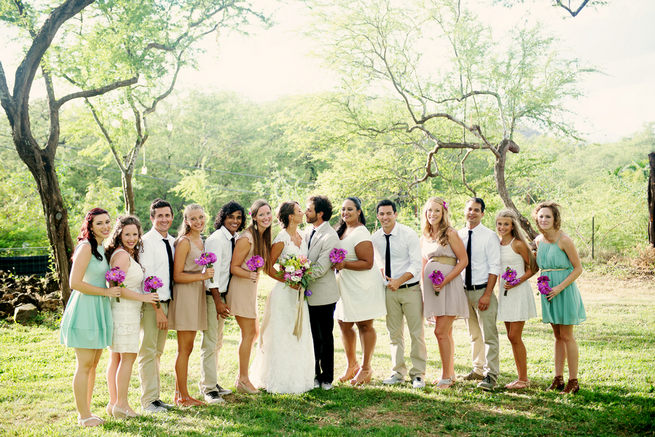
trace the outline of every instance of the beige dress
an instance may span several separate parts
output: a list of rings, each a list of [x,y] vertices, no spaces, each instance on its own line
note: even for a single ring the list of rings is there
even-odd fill
[[[169,326],[169,330],[186,331],[198,331],[207,329],[207,313],[204,281],[200,280],[188,283],[175,283],[173,290],[173,299],[170,304],[168,316]],[[190,249],[185,261],[184,270],[185,273],[198,273],[202,271],[203,267],[196,264],[195,259],[199,258],[203,251],[193,243],[185,235],[176,240],[175,247],[183,239],[187,239],[190,245]]]
[[[259,277],[258,272],[257,281],[253,282],[252,280],[234,275],[231,277],[226,298],[226,302],[230,310],[233,315],[252,319],[257,318],[257,288]],[[245,231],[239,235],[238,239],[247,238],[250,243],[250,249],[241,266],[244,270],[249,270],[245,262],[252,257],[254,248],[253,237],[249,231]]]

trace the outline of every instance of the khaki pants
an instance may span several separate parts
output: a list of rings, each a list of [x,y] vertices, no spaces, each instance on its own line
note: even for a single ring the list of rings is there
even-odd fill
[[[202,365],[200,386],[203,394],[216,389],[217,382],[217,360],[218,352],[221,348],[223,343],[223,338],[224,318],[218,319],[213,297],[207,294],[207,330],[202,331],[201,356]]]
[[[158,329],[155,310],[151,303],[144,303],[142,307],[141,332],[141,343],[138,355],[138,368],[141,387],[141,405],[144,408],[154,401],[160,399],[160,358],[163,353],[168,331]],[[168,315],[168,303],[160,303],[161,308],[166,315]]]
[[[418,376],[425,377],[427,353],[424,336],[423,313],[423,307],[422,296],[419,285],[406,288],[401,288],[394,292],[386,287],[386,306],[387,310],[386,323],[390,338],[392,367],[393,372],[399,374],[404,378],[408,375],[404,357],[404,332],[403,315],[406,319],[411,341],[411,349],[410,356],[412,363],[412,367],[409,372],[410,379]]]
[[[492,293],[488,308],[484,311],[478,310],[478,302],[486,290],[482,289],[481,290],[465,291],[469,302],[469,317],[466,321],[471,339],[471,343],[473,366],[473,370],[479,374],[492,377],[495,381],[499,374],[499,340],[496,322],[497,316],[498,301],[494,293]]]

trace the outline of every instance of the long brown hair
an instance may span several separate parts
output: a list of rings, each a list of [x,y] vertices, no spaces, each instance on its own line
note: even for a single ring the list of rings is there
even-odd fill
[[[251,218],[251,223],[246,230],[248,232],[252,235],[253,241],[253,255],[259,255],[265,260],[265,271],[267,271],[271,268],[270,252],[272,244],[272,236],[271,238],[272,230],[270,225],[261,235],[258,229],[258,225],[255,219],[260,208],[266,206],[268,206],[272,213],[272,209],[267,201],[263,199],[259,199],[254,201],[249,210],[249,214]]]
[[[99,215],[105,214],[110,215],[107,211],[101,208],[96,208],[92,209],[86,214],[80,230],[80,232],[77,238],[78,242],[85,240],[89,241],[91,247],[92,255],[101,262],[103,257],[97,249],[98,243],[92,230],[92,224],[95,217]],[[110,258],[106,257],[107,261]]]
[[[519,224],[519,219],[517,215],[513,210],[507,209],[503,209],[497,213],[496,220],[499,218],[507,218],[511,219],[512,227],[511,234],[513,238],[521,241],[525,244],[528,249],[529,259],[529,267],[532,272],[536,272],[538,268],[534,255],[532,252],[530,244],[526,234]]]
[[[451,228],[450,223],[448,205],[442,198],[434,196],[436,197],[430,197],[426,202],[423,208],[422,215],[422,224],[423,235],[431,239],[435,238],[441,246],[446,246],[448,243],[448,238],[447,231]],[[438,224],[436,236],[432,234],[432,226],[427,219],[427,210],[431,203],[436,203],[442,206],[442,215],[441,222]]]
[[[105,255],[108,261],[110,260],[112,255],[116,249],[122,246],[122,242],[121,238],[124,227],[128,225],[135,225],[137,228],[139,237],[137,243],[134,248],[134,252],[132,256],[137,263],[139,262],[139,255],[142,245],[142,227],[138,218],[134,216],[128,215],[126,216],[119,216],[116,221],[114,228],[105,251]]]

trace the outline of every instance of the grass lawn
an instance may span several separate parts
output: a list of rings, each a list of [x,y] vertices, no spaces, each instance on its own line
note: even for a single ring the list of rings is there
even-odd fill
[[[380,384],[390,373],[388,338],[383,319],[375,321],[378,339],[373,365],[375,372],[373,384],[361,390],[342,385],[327,392],[319,389],[300,395],[229,395],[224,404],[184,410],[176,409],[166,415],[141,416],[127,421],[109,420],[101,427],[85,429],[78,427],[71,385],[75,363],[73,350],[59,345],[58,326],[60,315],[52,315],[29,327],[0,321],[0,435],[257,435],[294,434],[317,435],[384,435],[401,436],[451,434],[464,435],[655,435],[655,284],[652,279],[626,281],[585,273],[579,282],[589,319],[576,329],[580,352],[580,392],[572,397],[543,391],[553,377],[552,329],[535,318],[525,324],[524,337],[527,348],[531,388],[518,392],[505,391],[504,384],[515,379],[515,367],[504,327],[499,323],[501,342],[501,373],[498,390],[491,394],[477,390],[474,383],[458,382],[450,390],[438,391],[430,383],[440,375],[440,364],[436,340],[430,326],[426,326],[428,353],[427,388],[419,391],[407,384],[390,388]],[[220,353],[219,383],[233,389],[237,368],[238,326],[231,318],[226,324],[224,346]],[[175,332],[169,332],[169,339],[162,362],[162,400],[172,403],[174,382]],[[456,371],[460,374],[470,371],[469,339],[463,320],[455,323]],[[106,418],[104,411],[108,396],[104,375],[108,353],[102,353],[92,407],[94,413]],[[189,387],[196,396],[199,377],[199,344],[198,340],[190,362]],[[335,373],[339,376],[346,365],[339,331],[335,325]],[[138,411],[140,389],[135,365],[131,384],[130,403]]]

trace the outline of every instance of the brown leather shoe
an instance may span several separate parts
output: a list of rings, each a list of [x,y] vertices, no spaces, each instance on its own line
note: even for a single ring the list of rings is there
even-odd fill
[[[559,393],[562,394],[574,394],[578,392],[580,387],[579,388],[578,380],[576,379],[569,379],[567,383],[565,388]]]
[[[565,388],[564,379],[563,381],[563,376],[555,376],[551,384],[548,388],[546,388],[547,391],[554,390],[561,390]]]

